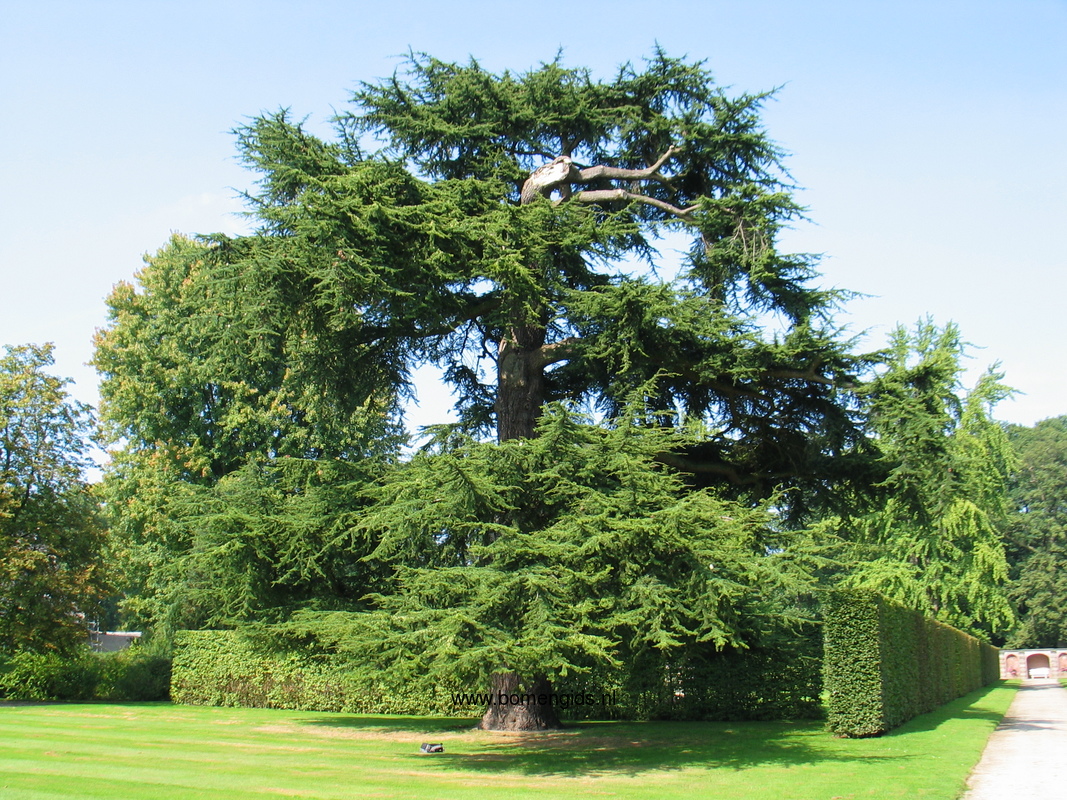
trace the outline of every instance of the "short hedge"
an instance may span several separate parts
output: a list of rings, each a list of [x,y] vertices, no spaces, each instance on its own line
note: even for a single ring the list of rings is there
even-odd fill
[[[275,708],[367,714],[377,713],[427,715],[452,713],[451,696],[432,685],[392,685],[380,675],[372,677],[347,669],[343,665],[297,649],[279,650],[259,646],[256,639],[234,630],[180,631],[175,635],[171,697],[174,702],[192,705]]]
[[[84,652],[71,655],[48,653],[19,652],[6,659],[0,666],[0,698],[12,700],[61,701],[101,700],[112,701],[144,701],[169,699],[170,658],[143,652],[138,647],[112,653],[93,653],[86,648]]]
[[[877,735],[999,679],[998,650],[963,632],[868,592],[838,591],[829,594],[824,605],[824,682],[828,697],[827,718],[830,729],[840,736],[860,737]]]

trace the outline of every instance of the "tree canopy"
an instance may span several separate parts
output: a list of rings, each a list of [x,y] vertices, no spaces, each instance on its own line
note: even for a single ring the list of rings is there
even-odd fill
[[[761,128],[758,111],[766,95],[727,96],[704,67],[658,53],[639,69],[627,64],[608,82],[555,61],[521,74],[492,74],[473,62],[460,66],[417,55],[391,80],[362,84],[353,97],[355,109],[337,117],[337,142],[321,142],[285,111],[259,117],[237,131],[242,158],[261,175],[250,202],[261,227],[257,236],[205,242],[209,257],[248,277],[243,302],[257,311],[243,327],[288,344],[286,367],[308,385],[327,386],[351,405],[387,388],[404,393],[416,365],[436,363],[454,389],[464,429],[507,439],[532,436],[543,403],[566,398],[613,416],[637,386],[650,386],[649,411],[675,410],[709,423],[701,447],[673,456],[676,468],[766,493],[784,481],[848,474],[845,463],[859,439],[846,391],[864,362],[853,356],[827,318],[839,296],[814,287],[813,258],[779,253],[775,239],[782,227],[802,217],[781,162],[782,154]],[[669,232],[691,242],[677,279],[657,278],[656,269],[669,270],[654,245]],[[781,333],[769,337],[764,322],[776,319]]]
[[[86,620],[97,618],[101,602],[110,590],[103,565],[104,531],[100,523],[97,504],[84,480],[92,418],[87,407],[69,398],[64,390],[66,382],[46,371],[53,363],[51,345],[8,346],[0,361],[0,650],[67,651],[89,640]]]
[[[1063,576],[1067,561],[1067,417],[1061,416],[1041,421],[1032,427],[1010,426],[1009,435],[1020,463],[1009,488],[1012,511],[1006,537],[1012,572],[1011,598],[1016,606],[1020,622],[1008,639],[1008,645],[1015,647],[1067,647],[1067,599],[1063,591]]]
[[[236,130],[239,152],[258,179],[246,198],[257,230],[246,236],[176,236],[109,297],[110,323],[96,338],[103,422],[117,450],[104,486],[116,533],[128,547],[129,612],[160,628],[283,620],[390,670],[421,667],[442,678],[540,682],[609,666],[635,670],[685,649],[747,647],[810,615],[810,594],[824,577],[878,586],[917,607],[976,630],[1007,625],[997,497],[1009,459],[988,409],[1005,391],[991,374],[960,404],[958,332],[929,325],[896,335],[886,353],[862,355],[832,319],[844,293],[818,287],[814,256],[781,252],[779,233],[804,218],[778,148],[759,121],[766,94],[729,95],[705,66],[660,52],[605,79],[555,60],[519,74],[413,55],[390,79],[359,84],[330,141],[314,135],[287,110],[260,115]],[[417,367],[440,367],[457,400],[458,424],[438,427],[420,453],[400,457],[402,412]]]

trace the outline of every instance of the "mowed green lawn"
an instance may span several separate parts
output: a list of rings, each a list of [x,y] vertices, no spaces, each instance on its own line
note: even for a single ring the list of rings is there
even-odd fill
[[[821,723],[583,723],[565,731],[542,734],[502,734],[472,730],[472,719],[359,716],[278,710],[189,707],[165,703],[0,705],[0,798],[106,798],[166,800],[170,798],[449,798],[490,797],[508,800],[589,797],[648,798],[766,798],[770,800],[824,800],[860,798],[931,798],[954,800],[1016,689],[1002,685],[976,692],[878,739],[840,740],[826,733]],[[420,755],[420,743],[443,742],[444,755]]]

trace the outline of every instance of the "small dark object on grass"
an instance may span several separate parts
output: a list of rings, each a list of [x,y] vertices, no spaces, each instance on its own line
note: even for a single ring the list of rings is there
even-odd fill
[[[422,753],[443,753],[444,749],[443,744],[439,743],[423,743],[420,748]]]

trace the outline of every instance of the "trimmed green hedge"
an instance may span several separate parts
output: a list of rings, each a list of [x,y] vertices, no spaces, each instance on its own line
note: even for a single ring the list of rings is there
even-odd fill
[[[175,636],[171,696],[174,702],[193,705],[276,708],[368,714],[373,713],[427,715],[454,713],[449,694],[432,685],[390,685],[383,675],[373,678],[298,650],[274,651],[258,646],[254,640],[237,630],[181,631]]]
[[[174,702],[201,705],[260,707],[342,712],[434,715],[481,714],[485,707],[479,704],[453,705],[453,692],[482,693],[486,687],[450,687],[394,681],[384,672],[369,677],[334,657],[296,648],[276,649],[264,641],[262,632],[253,637],[238,631],[185,631],[176,636],[171,693]],[[782,648],[691,655],[687,660],[643,665],[638,677],[618,673],[558,681],[552,686],[556,695],[589,698],[560,708],[562,718],[717,720],[813,718],[820,716],[821,654],[818,631],[814,628],[805,638]]]
[[[836,734],[849,737],[874,736],[894,728],[913,717],[932,710],[956,698],[996,681],[999,677],[998,650],[965,633],[871,593],[838,591],[829,594],[824,605],[824,682],[829,696],[827,714],[829,728]]]
[[[822,660],[821,629],[813,624],[805,631],[791,635],[779,645],[748,649],[692,650],[669,660],[651,654],[646,662],[633,665],[631,673],[619,669],[601,677],[580,677],[573,681],[576,692],[594,687],[594,693],[608,693],[616,703],[607,707],[595,705],[571,709],[565,718],[712,721],[810,719],[821,718]],[[569,681],[557,681],[555,686],[559,692],[570,692]]]
[[[163,656],[147,654],[134,648],[112,653],[93,653],[87,650],[84,654],[74,656],[21,652],[12,656],[0,666],[0,697],[13,700],[62,701],[100,700],[119,701],[168,700],[170,679],[170,660]]]

